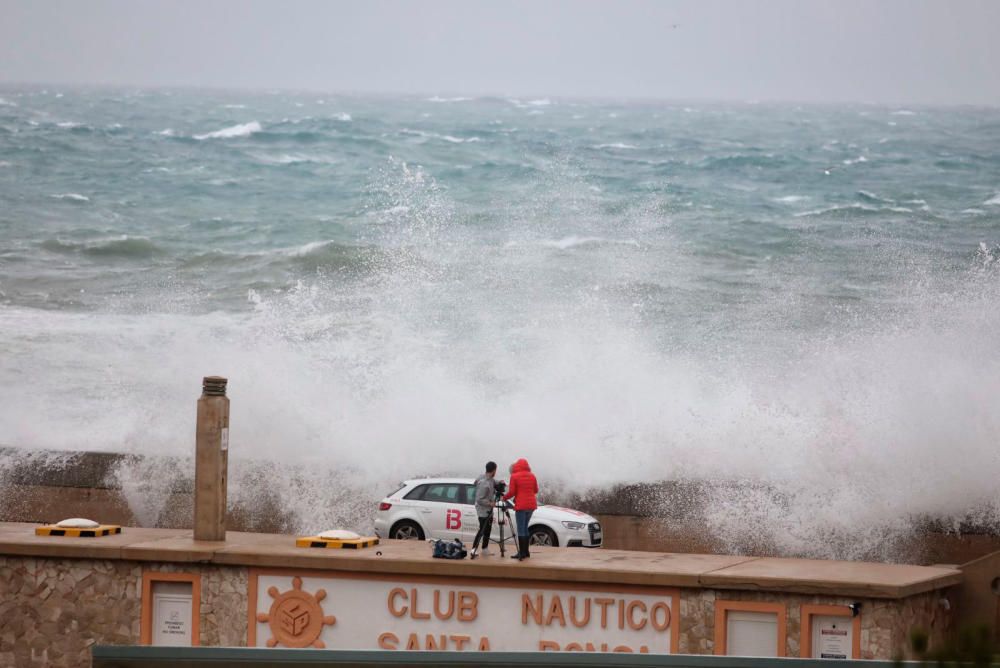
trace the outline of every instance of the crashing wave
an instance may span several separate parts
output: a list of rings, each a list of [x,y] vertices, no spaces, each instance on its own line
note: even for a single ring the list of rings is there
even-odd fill
[[[66,193],[62,194],[58,194],[50,195],[51,198],[61,200],[65,200],[83,203],[84,202],[89,202],[90,198],[84,195],[76,193]]]
[[[249,136],[262,130],[260,123],[256,121],[252,121],[248,123],[234,125],[216,131],[198,135],[194,135],[194,139],[198,140],[213,139],[223,139],[243,137]]]

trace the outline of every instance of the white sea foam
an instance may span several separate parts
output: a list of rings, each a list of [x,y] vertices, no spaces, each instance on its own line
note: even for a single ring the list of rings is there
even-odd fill
[[[247,105],[241,104],[226,104],[222,107],[228,109],[245,109]]]
[[[56,194],[49,196],[55,199],[75,201],[78,202],[89,202],[90,198],[84,195],[76,193],[66,193],[62,194]]]
[[[261,154],[255,154],[254,157],[265,164],[284,165],[309,163],[318,164],[335,164],[339,161],[334,157],[325,155],[294,153],[290,154],[275,155]]]
[[[192,138],[199,140],[212,139],[225,139],[232,138],[247,137],[262,130],[260,123],[256,121],[252,121],[247,123],[234,125],[212,132],[196,135]]]
[[[66,121],[62,122],[56,122],[57,127],[68,129],[82,127],[81,123],[70,121]]]
[[[170,128],[166,128],[156,133],[156,134],[161,136],[172,137],[176,136],[174,130]]]
[[[917,112],[910,110],[902,109],[891,112],[891,115],[902,116],[912,116],[917,115]]]
[[[526,105],[533,106],[550,106],[552,103],[550,99],[546,98],[537,99],[528,101]]]
[[[332,117],[335,120],[343,122],[348,122],[352,120],[352,118],[350,114],[343,112],[336,114]]]
[[[610,149],[633,150],[640,148],[635,145],[624,143],[618,142],[616,143],[611,143],[599,144],[594,147],[597,149]]]
[[[470,97],[446,97],[434,96],[426,100],[430,102],[441,103],[450,103],[470,101],[474,99]]]
[[[7,106],[16,107],[17,105],[16,103],[5,99],[1,97],[0,98],[0,106]]]
[[[856,158],[852,159],[847,159],[843,160],[843,165],[851,165],[855,164],[868,162],[868,159],[863,155],[861,155]]]
[[[773,201],[785,203],[794,203],[804,201],[811,199],[809,196],[803,195],[785,195],[787,196],[776,197]]]
[[[593,236],[585,236],[572,235],[557,239],[549,239],[530,242],[525,242],[512,240],[505,243],[505,247],[512,248],[527,245],[532,245],[561,250],[566,250],[578,247],[596,245],[618,245],[638,247],[640,245],[638,241],[634,239],[615,239]]]
[[[990,206],[1000,206],[1000,191],[991,198],[982,203],[985,205]]]

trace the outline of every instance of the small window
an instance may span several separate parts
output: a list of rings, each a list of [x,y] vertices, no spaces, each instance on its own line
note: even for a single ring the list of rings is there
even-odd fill
[[[459,497],[460,485],[454,484],[432,484],[427,486],[427,490],[423,497],[424,501],[451,503],[462,503]]]
[[[405,488],[406,486],[405,484],[401,483],[391,492],[385,495],[385,498],[388,498],[392,497]]]
[[[465,503],[471,505],[475,505],[476,493],[476,489],[475,485],[465,485]]]
[[[424,494],[428,487],[428,485],[422,485],[418,486],[403,497],[408,500],[420,500],[423,498]]]

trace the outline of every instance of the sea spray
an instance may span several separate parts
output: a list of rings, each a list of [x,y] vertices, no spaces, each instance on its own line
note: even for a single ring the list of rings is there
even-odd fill
[[[239,125],[219,101],[194,93],[169,99],[155,94],[129,115],[104,100],[72,117],[94,128],[122,121],[116,138],[30,124],[30,103],[4,109],[4,123],[34,131],[0,137],[6,161],[31,165],[56,149],[61,157],[33,180],[6,169],[0,192],[8,204],[0,250],[0,444],[189,458],[198,379],[214,372],[230,378],[232,496],[243,507],[264,496],[290,531],[370,527],[373,504],[402,479],[424,474],[473,474],[487,458],[503,463],[526,455],[548,488],[601,491],[619,483],[689,481],[704,530],[733,551],[890,559],[927,517],[953,527],[967,519],[998,529],[998,327],[995,199],[1000,167],[978,148],[996,139],[979,110],[920,112],[931,128],[896,128],[904,140],[879,144],[886,128],[848,108],[799,110],[709,106],[700,109],[548,105],[540,117],[525,102],[328,99],[353,113],[349,123],[316,114],[312,98],[247,95],[261,129],[232,138],[190,139]],[[174,464],[160,471],[125,466],[115,476],[144,522],[169,509]],[[978,166],[960,179],[932,158],[939,127],[950,127],[954,146]],[[666,519],[678,497],[648,501]],[[78,207],[51,194],[87,193]],[[571,117],[584,112],[595,120],[592,130]]]

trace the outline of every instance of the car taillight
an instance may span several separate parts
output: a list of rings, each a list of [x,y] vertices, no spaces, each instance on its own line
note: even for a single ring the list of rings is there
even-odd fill
[[[379,503],[379,511],[384,511],[388,510],[392,507],[392,503],[384,502],[384,501]]]

